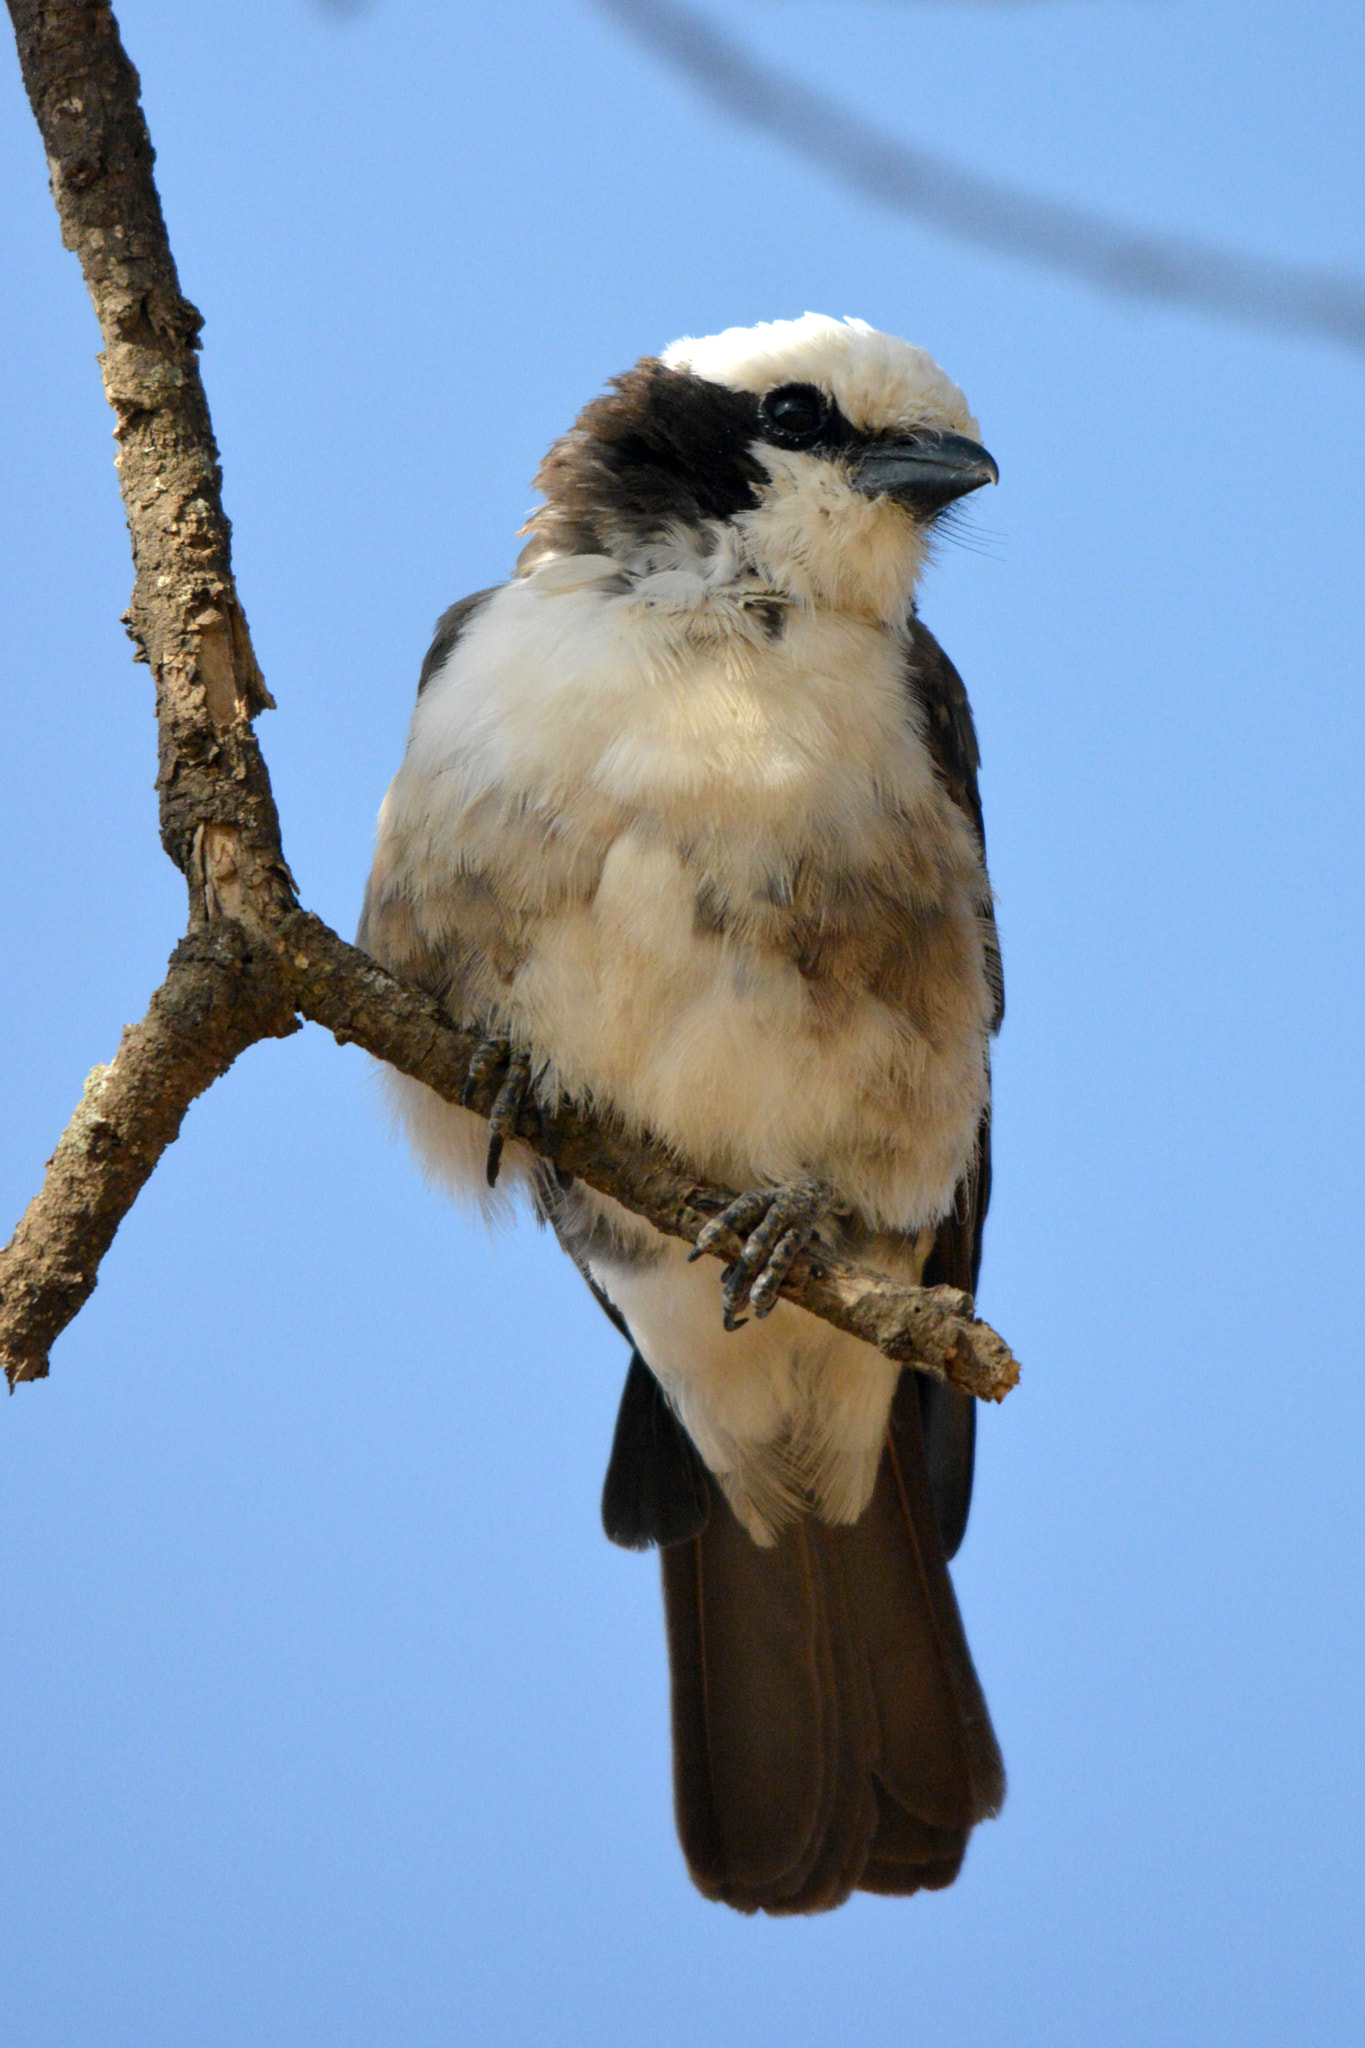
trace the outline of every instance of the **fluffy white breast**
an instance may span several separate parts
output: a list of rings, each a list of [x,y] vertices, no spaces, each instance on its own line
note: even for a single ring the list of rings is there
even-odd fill
[[[619,566],[604,559],[567,577],[555,563],[504,589],[472,625],[418,704],[409,751],[387,806],[377,868],[402,868],[437,920],[452,877],[477,873],[519,932],[520,957],[508,979],[479,987],[570,1094],[610,1103],[626,1120],[670,1139],[701,1173],[742,1186],[822,1171],[878,1226],[915,1228],[950,1202],[983,1102],[986,993],[976,925],[979,866],[962,822],[938,786],[903,683],[903,645],[871,621],[826,611],[793,611],[777,639],[757,624],[719,634],[707,629],[707,601],[684,610],[620,586]],[[817,998],[799,958],[745,931],[804,874],[886,873],[902,833],[962,870],[943,902],[963,926],[961,1022],[945,1040],[855,983]],[[702,899],[739,909],[738,923],[706,922]]]
[[[775,846],[821,832],[849,834],[852,849],[880,791],[915,805],[933,784],[903,681],[904,649],[877,624],[849,613],[796,610],[775,641],[724,586],[710,592],[697,571],[660,569],[622,593],[619,565],[603,557],[552,563],[507,586],[474,622],[417,704],[399,785],[451,831],[454,861],[468,802],[494,786],[564,820],[645,806],[691,833],[738,827],[751,840],[765,827]]]

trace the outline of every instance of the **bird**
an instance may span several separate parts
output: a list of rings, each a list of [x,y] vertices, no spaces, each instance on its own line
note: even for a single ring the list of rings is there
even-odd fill
[[[925,351],[860,321],[812,314],[680,340],[610,381],[545,455],[514,573],[445,611],[423,665],[405,754],[382,806],[357,944],[479,1035],[466,1100],[493,1101],[486,1118],[397,1073],[387,1076],[400,1120],[426,1170],[489,1215],[528,1195],[631,1350],[602,1499],[607,1536],[660,1554],[670,1678],[675,1816],[686,1865],[699,1891],[742,1912],[815,1913],[862,1891],[903,1895],[952,1883],[975,1825],[1000,1809],[1004,1768],[947,1569],[966,1528],[974,1466],[973,1400],[815,1318],[779,1292],[798,1255],[825,1245],[909,1282],[976,1289],[990,1179],[990,1044],[1004,1014],[1000,956],[984,846],[975,731],[963,681],[917,613],[917,590],[946,514],[998,474],[963,394]],[[650,1138],[706,1185],[738,1191],[690,1248],[589,1187],[555,1174],[517,1134],[519,1118],[568,1100]]]

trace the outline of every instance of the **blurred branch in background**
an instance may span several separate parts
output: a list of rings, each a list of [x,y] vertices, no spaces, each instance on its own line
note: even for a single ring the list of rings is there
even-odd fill
[[[1041,8],[1061,4],[1091,4],[1091,0],[845,0],[845,4],[854,5],[905,4],[930,8],[961,6],[967,7],[1024,6]],[[322,0],[325,6],[342,7],[354,4],[354,0]],[[1126,0],[1126,4],[1161,4],[1161,0]]]
[[[597,5],[727,114],[773,137],[840,181],[891,208],[978,245],[1070,275],[1107,291],[1186,306],[1246,324],[1324,336],[1357,351],[1365,350],[1365,279],[1236,253],[1192,237],[1145,234],[1069,203],[1034,197],[886,135],[828,96],[770,67],[700,13],[677,0],[595,0]]]

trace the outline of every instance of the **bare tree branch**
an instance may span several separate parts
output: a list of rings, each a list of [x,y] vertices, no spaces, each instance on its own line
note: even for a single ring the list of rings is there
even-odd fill
[[[139,102],[139,86],[107,4],[12,4],[26,88],[42,133],[64,241],[80,260],[105,343],[100,366],[116,421],[117,461],[137,576],[125,624],[156,679],[162,838],[167,852],[190,880],[195,915],[207,914],[204,889],[217,875],[228,895],[224,907],[239,910],[241,889],[253,889],[262,908],[292,904],[293,892],[280,853],[278,818],[249,719],[269,702],[233,581],[218,455],[198,365],[199,313],[181,293],[152,174],[153,152]]]
[[[1025,194],[885,135],[834,100],[767,65],[682,0],[597,0],[597,4],[727,114],[779,140],[842,182],[882,203],[978,245],[1031,261],[1124,295],[1182,304],[1257,326],[1314,333],[1358,350],[1365,349],[1365,281],[1349,275],[1241,255],[1196,238],[1140,233],[1082,208]]]
[[[284,1036],[301,1028],[272,956],[254,955],[244,928],[221,918],[183,939],[142,1023],[127,1029],[112,1063],[95,1067],[86,1080],[82,1100],[48,1164],[44,1182],[0,1257],[0,1356],[11,1384],[47,1375],[50,1345],[82,1307],[95,1287],[98,1267],[121,1223],[168,1145],[175,1140],[188,1107],[248,1046],[267,1036]]]
[[[296,904],[269,782],[250,719],[269,702],[234,585],[218,461],[195,349],[201,318],[181,295],[155,188],[137,81],[106,0],[9,0],[26,87],[44,140],[65,243],[79,255],[104,338],[103,377],[117,420],[118,466],[137,572],[129,627],[157,682],[163,843],[189,882],[191,927],[142,1023],[128,1031],[111,1065],[96,1069],[15,1237],[0,1255],[0,1358],[11,1384],[44,1375],[50,1346],[89,1297],[104,1253],[191,1104],[254,1041],[289,1034],[306,1017],[459,1102],[477,1042],[423,991],[400,983]],[[954,1288],[907,1288],[820,1251],[798,1262],[783,1294],[844,1330],[984,1398],[1002,1399],[1019,1374],[1007,1347]],[[518,1131],[563,1176],[580,1177],[671,1234],[692,1242],[732,1191],[699,1186],[666,1152],[569,1106],[547,1120],[528,1114]]]

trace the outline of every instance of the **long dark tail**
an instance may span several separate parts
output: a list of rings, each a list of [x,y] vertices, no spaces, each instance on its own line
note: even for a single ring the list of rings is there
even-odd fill
[[[692,1877],[703,1894],[745,1911],[815,1912],[839,1905],[854,1888],[900,1895],[953,1882],[974,1823],[998,1811],[1005,1790],[1001,1759],[961,1624],[929,1485],[915,1374],[902,1376],[873,1499],[856,1526],[836,1528],[802,1518],[769,1549],[755,1545],[704,1473],[712,1500],[704,1529],[661,1550],[672,1687],[675,1796],[679,1833]]]

